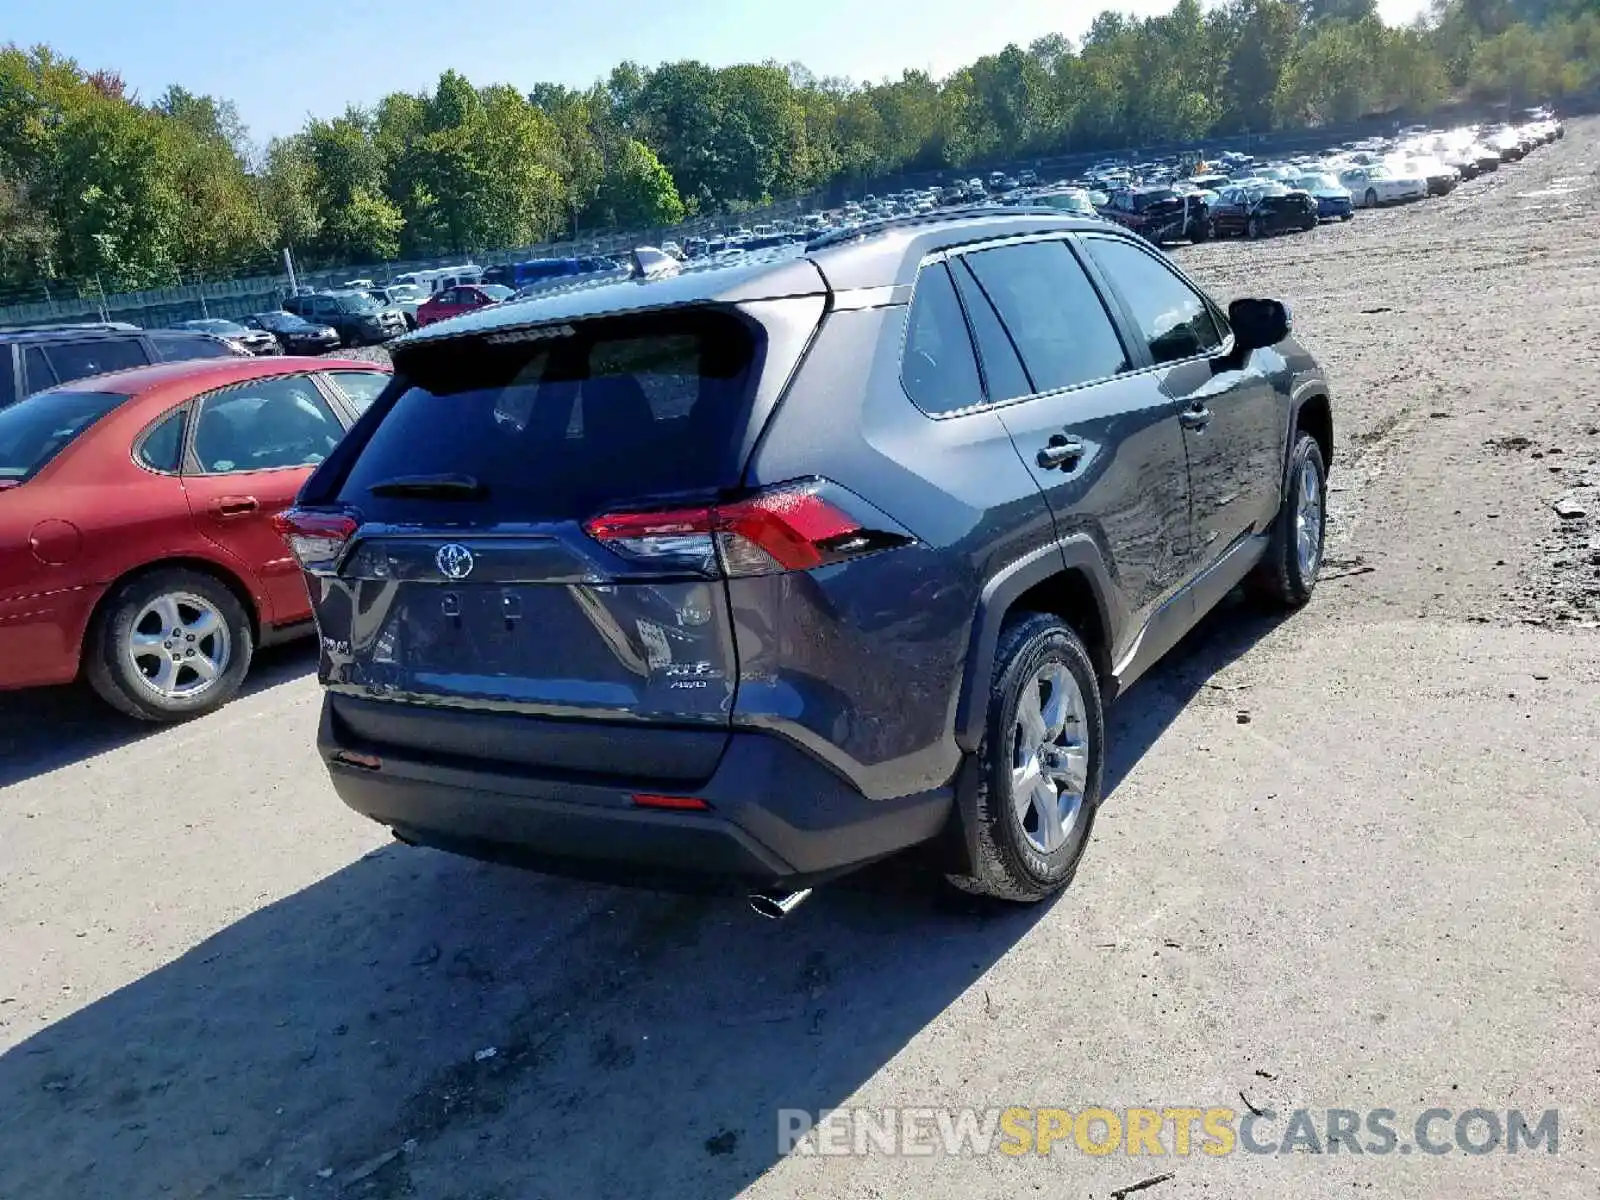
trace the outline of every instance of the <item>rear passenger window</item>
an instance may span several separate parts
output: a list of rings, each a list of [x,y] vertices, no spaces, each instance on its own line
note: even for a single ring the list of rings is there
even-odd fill
[[[1122,239],[1085,238],[1085,246],[1125,300],[1157,364],[1180,361],[1216,351],[1224,340],[1209,307],[1199,294],[1158,257]]]
[[[137,456],[139,462],[155,471],[166,472],[176,472],[179,467],[187,408],[180,408],[163,419],[147,432],[139,445]]]
[[[0,345],[0,410],[13,403],[18,399],[16,388],[12,348],[8,345]]]
[[[1045,241],[1007,246],[966,255],[967,262],[1013,338],[1037,391],[1049,391],[1111,377],[1130,368],[1128,356],[1097,292],[1065,242]]]
[[[305,377],[274,377],[246,384],[206,397],[195,429],[194,452],[205,474],[222,474],[291,468],[319,464],[342,438],[344,431],[317,388]]]
[[[969,332],[947,268],[943,263],[925,268],[919,274],[910,310],[902,366],[902,382],[911,399],[927,414],[941,414],[983,402],[983,396]]]
[[[46,355],[54,369],[59,382],[65,383],[82,378],[149,364],[141,343],[136,339],[96,338],[75,343],[70,342],[52,343],[46,349]]]
[[[962,259],[955,259],[951,265],[951,271],[975,338],[986,392],[989,400],[999,402],[1027,395],[1034,391],[1008,334]]]

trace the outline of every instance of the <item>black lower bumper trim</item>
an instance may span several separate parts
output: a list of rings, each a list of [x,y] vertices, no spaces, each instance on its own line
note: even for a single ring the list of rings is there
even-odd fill
[[[816,882],[936,837],[946,825],[952,808],[953,787],[891,800],[871,800],[779,735],[735,731],[712,776],[697,785],[674,784],[668,791],[702,798],[710,807],[705,811],[665,811],[639,807],[632,798],[640,783],[544,778],[494,763],[474,764],[393,745],[376,747],[351,733],[325,699],[318,741],[336,791],[349,807],[390,827],[405,841],[564,875],[659,888],[735,881],[742,887],[795,886]],[[340,749],[375,754],[383,763],[376,771],[335,761]],[[619,757],[625,757],[625,734],[618,734]]]

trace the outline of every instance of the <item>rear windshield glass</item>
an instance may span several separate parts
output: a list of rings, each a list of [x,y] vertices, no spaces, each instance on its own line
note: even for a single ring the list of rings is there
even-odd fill
[[[128,399],[127,395],[101,392],[52,391],[34,396],[0,411],[0,484],[24,482],[36,474],[70,443],[103,416]]]
[[[440,518],[483,520],[566,519],[591,515],[605,506],[653,497],[716,491],[736,485],[742,465],[738,459],[760,347],[752,327],[728,313],[697,312],[592,322],[558,336],[524,340],[458,339],[413,347],[396,362],[403,389],[385,413],[342,483],[338,497],[372,519],[423,520],[435,512]],[[467,475],[485,490],[480,500],[372,495],[374,484],[415,475]]]

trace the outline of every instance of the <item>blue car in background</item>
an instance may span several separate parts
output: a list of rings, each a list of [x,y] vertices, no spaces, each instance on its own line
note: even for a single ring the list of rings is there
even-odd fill
[[[1317,201],[1319,220],[1350,220],[1355,212],[1352,193],[1334,175],[1323,173],[1310,173],[1297,179],[1293,186],[1310,193]]]
[[[482,283],[504,286],[519,290],[532,285],[577,276],[615,270],[618,265],[604,256],[537,259],[487,268],[482,274]]]

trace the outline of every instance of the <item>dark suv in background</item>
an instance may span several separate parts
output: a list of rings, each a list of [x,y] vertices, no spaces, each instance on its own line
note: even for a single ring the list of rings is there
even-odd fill
[[[759,912],[786,912],[811,884],[915,844],[930,843],[960,887],[1013,900],[1039,900],[1073,876],[1103,791],[1105,708],[1241,580],[1288,607],[1309,599],[1321,561],[1332,418],[1327,384],[1276,301],[1240,300],[1224,311],[1149,244],[1104,222],[1037,210],[971,211],[878,223],[753,262],[565,290],[436,325],[395,345],[396,377],[278,521],[309,577],[321,638],[321,751],[340,797],[410,842],[562,872],[671,886],[704,875],[743,880]]]
[[[386,303],[363,291],[334,291],[289,296],[283,303],[283,309],[314,324],[333,328],[345,347],[384,343],[407,332],[409,325],[403,309]]]
[[[0,330],[0,409],[41,390],[82,378],[165,361],[248,356],[225,341],[209,333],[185,330],[143,330],[130,324],[108,323],[92,325],[69,325]]]

